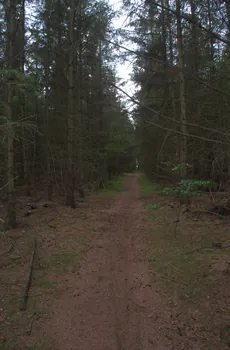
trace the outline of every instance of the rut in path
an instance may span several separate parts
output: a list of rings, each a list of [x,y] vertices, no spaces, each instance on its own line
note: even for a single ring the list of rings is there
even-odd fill
[[[139,190],[137,182],[137,176],[131,175],[125,185],[122,193],[115,199],[111,208],[106,211],[103,228],[96,234],[92,246],[83,262],[78,275],[74,276],[71,289],[55,302],[53,309],[53,317],[44,328],[53,344],[56,350],[143,350],[152,349],[159,350],[174,349],[172,343],[167,334],[168,318],[153,284],[149,274],[149,267],[143,240],[146,224],[146,220],[143,210],[143,205],[139,197]]]

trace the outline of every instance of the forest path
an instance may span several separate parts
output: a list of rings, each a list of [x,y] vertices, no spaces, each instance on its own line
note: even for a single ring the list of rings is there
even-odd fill
[[[94,238],[77,274],[71,276],[71,287],[57,299],[53,301],[52,310],[52,317],[43,326],[44,336],[48,336],[50,345],[54,346],[55,350],[143,350],[152,349],[156,350],[179,349],[179,346],[175,348],[169,333],[170,323],[170,315],[162,305],[150,273],[146,247],[144,243],[144,235],[148,225],[143,204],[139,196],[138,175],[130,175],[124,186],[123,192],[116,197],[109,208],[101,210],[102,226],[96,229]]]

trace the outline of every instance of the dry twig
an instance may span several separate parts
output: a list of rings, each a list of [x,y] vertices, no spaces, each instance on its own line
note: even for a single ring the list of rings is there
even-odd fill
[[[31,259],[29,267],[29,271],[26,284],[24,293],[22,301],[21,310],[24,311],[26,310],[26,305],[28,297],[29,290],[31,283],[33,267],[35,253],[36,247],[36,239],[34,239],[34,243],[33,248]]]

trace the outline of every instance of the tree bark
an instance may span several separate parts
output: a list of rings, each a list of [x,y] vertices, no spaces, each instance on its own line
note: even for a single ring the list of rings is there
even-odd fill
[[[177,37],[178,59],[179,68],[180,90],[180,119],[181,123],[180,126],[181,132],[180,155],[180,164],[182,165],[186,163],[187,159],[187,138],[186,133],[187,135],[186,120],[186,111],[185,88],[184,66],[183,51],[182,28],[180,13],[181,15],[181,7],[180,0],[176,0],[177,23]],[[180,174],[182,178],[186,176],[187,172],[186,167],[185,165],[181,170],[181,174]]]
[[[46,24],[47,36],[47,50],[45,62],[45,107],[46,111],[45,122],[45,131],[44,129],[45,136],[45,140],[46,150],[45,148],[46,156],[46,169],[47,189],[47,197],[48,201],[52,201],[52,177],[51,173],[50,154],[49,129],[50,125],[49,124],[49,90],[50,60],[50,32],[49,19],[48,19]],[[48,5],[47,11],[49,11],[49,7]]]
[[[169,41],[169,61],[171,70],[174,66],[174,61],[173,42],[172,22],[172,15],[169,11],[167,14],[167,25]],[[177,114],[176,101],[174,87],[174,76],[173,78],[169,83],[169,90],[171,98],[172,104],[172,114],[175,119],[177,118]],[[176,144],[176,151],[175,155],[176,163],[180,161],[179,158],[180,138],[176,135],[175,134]],[[169,8],[169,0],[166,0],[166,7]]]
[[[228,42],[230,42],[230,1],[228,0],[226,2],[227,21],[227,25],[228,29],[227,34]],[[227,153],[228,163],[228,171],[227,188],[228,192],[230,192],[230,149],[228,149],[228,155]],[[230,44],[227,44],[227,54],[228,62],[230,59]],[[228,130],[230,130],[230,122],[229,117],[227,123]]]
[[[26,105],[25,101],[25,97],[23,94],[22,99],[21,111],[22,125],[22,145],[23,165],[23,169],[24,183],[26,187],[25,189],[25,193],[26,197],[31,195],[30,180],[29,161],[28,146],[26,139],[26,133],[24,125],[24,120],[26,111],[25,109]],[[25,5],[25,0],[21,0],[20,25],[20,51],[19,55],[20,61],[20,71],[24,74],[25,58]]]
[[[13,85],[11,80],[9,79],[7,83],[7,92],[8,114],[8,118],[7,149],[7,172],[8,194],[8,210],[7,214],[6,227],[11,228],[16,228],[16,202],[15,195],[14,172],[14,142],[13,109]],[[7,32],[7,68],[9,72],[13,69],[14,54],[13,49],[15,34],[15,11],[16,5],[14,0],[7,0],[6,3]]]
[[[196,6],[194,0],[189,0],[189,2],[191,10],[191,14],[192,24],[191,23],[192,29],[192,73],[195,77],[197,75],[198,71],[198,50],[197,35],[196,16]],[[196,80],[193,84],[194,87],[196,84]]]
[[[66,204],[74,208],[76,207],[75,200],[75,171],[73,161],[73,147],[74,125],[74,24],[76,7],[75,0],[71,0],[70,4],[69,17],[69,43],[68,76],[68,161],[67,159],[68,165],[67,164],[68,169],[67,192]]]
[[[83,85],[82,64],[82,12],[81,3],[79,6],[79,25],[78,34],[79,32],[78,39],[78,67],[79,71],[78,82],[79,82],[78,87],[79,110],[78,117],[78,130],[77,134],[78,138],[78,154],[77,158],[78,174],[78,190],[80,197],[84,198],[85,196],[83,185],[84,178],[83,167]]]
[[[210,63],[211,61],[210,70],[210,80],[213,81],[213,77],[215,69],[214,68],[214,39],[212,35],[210,35]],[[210,32],[212,32],[213,28],[211,16],[211,0],[208,0],[207,6],[208,10],[208,27]],[[226,5],[227,7],[227,2]],[[229,36],[228,39],[229,41]]]

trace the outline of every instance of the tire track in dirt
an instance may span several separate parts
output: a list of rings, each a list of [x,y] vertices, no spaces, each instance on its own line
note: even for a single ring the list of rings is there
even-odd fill
[[[111,208],[102,213],[104,225],[95,233],[95,237],[77,275],[71,276],[71,285],[68,291],[53,303],[53,318],[43,327],[44,336],[48,337],[56,350],[135,350],[145,350],[152,349],[157,350],[178,349],[173,347],[172,342],[168,335],[169,319],[167,312],[162,306],[149,274],[149,267],[146,255],[146,251],[143,241],[144,231],[148,224],[145,218],[143,205],[139,197],[139,192],[136,175],[131,175],[124,187],[124,191],[113,201]]]

